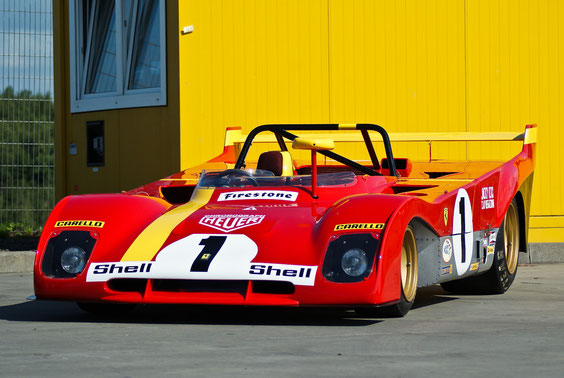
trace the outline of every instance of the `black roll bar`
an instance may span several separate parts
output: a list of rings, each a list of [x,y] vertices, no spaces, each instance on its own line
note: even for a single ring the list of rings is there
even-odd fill
[[[289,130],[296,131],[320,131],[355,130],[371,130],[379,133],[382,137],[390,171],[390,176],[397,176],[396,168],[389,137],[384,128],[378,125],[362,123],[354,125],[354,129],[348,126],[340,128],[338,124],[268,124],[259,126],[253,129],[248,135],[244,143],[234,168],[239,169],[243,167],[245,159],[255,137],[260,133],[266,131],[271,131],[276,135],[280,135],[287,139],[293,141],[297,136],[287,131]],[[353,167],[369,175],[378,175],[376,171],[344,157],[331,151],[317,151],[321,154],[346,165]]]

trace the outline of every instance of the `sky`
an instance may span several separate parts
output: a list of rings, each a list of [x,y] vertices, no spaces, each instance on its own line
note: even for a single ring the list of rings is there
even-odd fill
[[[0,0],[0,91],[11,85],[16,92],[26,89],[36,93],[50,92],[53,97],[53,43],[52,0]]]

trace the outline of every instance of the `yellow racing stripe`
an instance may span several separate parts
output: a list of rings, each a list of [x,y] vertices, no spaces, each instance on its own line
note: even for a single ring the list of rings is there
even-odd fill
[[[189,202],[174,209],[164,214],[152,222],[135,240],[123,256],[121,261],[148,261],[152,260],[172,231],[184,220],[204,205],[209,202],[215,189],[197,189],[193,198]]]

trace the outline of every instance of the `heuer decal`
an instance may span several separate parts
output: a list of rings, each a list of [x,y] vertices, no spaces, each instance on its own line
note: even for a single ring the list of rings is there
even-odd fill
[[[353,230],[380,230],[384,228],[385,224],[383,223],[350,223],[348,224],[337,224],[334,229],[334,231]]]
[[[58,221],[55,223],[55,227],[88,227],[103,228],[105,222],[88,220],[70,220],[66,221]]]
[[[262,280],[291,282],[295,285],[314,286],[317,269],[317,265],[293,265],[273,263],[256,260],[258,252],[258,246],[254,241],[244,234],[192,234],[166,246],[157,254],[154,261],[120,262],[102,262],[92,263],[87,271],[86,282],[105,282],[111,279],[118,278],[221,280]]]
[[[292,201],[296,201],[298,194],[299,193],[291,191],[271,190],[251,190],[247,191],[227,192],[219,194],[218,201],[246,200],[273,200]]]
[[[241,229],[247,227],[260,224],[265,217],[265,215],[248,214],[216,214],[214,215],[205,215],[199,222],[199,224],[205,225],[224,232],[229,232]]]
[[[475,264],[474,262],[471,266],[471,269],[469,270],[473,271],[478,269],[479,268],[479,264],[477,261]]]
[[[442,247],[442,257],[444,262],[446,263],[450,262],[452,255],[453,251],[452,244],[450,238],[446,238],[443,242]]]
[[[490,255],[494,254],[494,246],[487,246],[487,255]]]
[[[488,186],[490,187],[483,187],[481,191],[481,208],[482,210],[487,209],[492,209],[495,207],[494,198],[494,190],[493,186]]]

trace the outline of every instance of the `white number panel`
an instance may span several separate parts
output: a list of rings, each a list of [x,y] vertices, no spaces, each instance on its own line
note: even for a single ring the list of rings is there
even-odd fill
[[[453,228],[452,233],[454,257],[458,275],[461,275],[467,272],[470,266],[473,253],[473,225],[471,201],[467,192],[465,189],[459,189],[455,202],[455,205],[453,215]]]
[[[87,282],[102,282],[115,278],[150,278],[173,279],[220,279],[224,280],[241,279],[287,281],[299,285],[313,286],[317,266],[308,266],[252,262],[258,252],[257,244],[247,236],[242,234],[193,234],[169,245],[161,250],[154,261],[92,263],[88,269]]]

